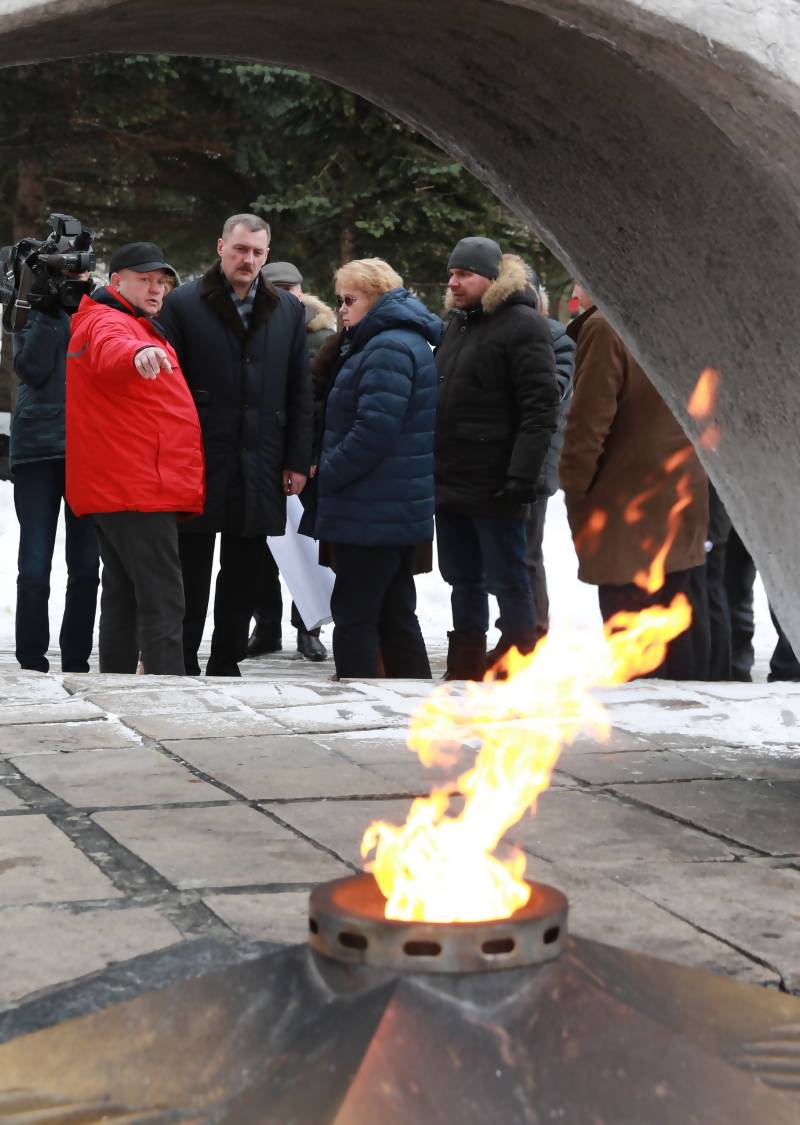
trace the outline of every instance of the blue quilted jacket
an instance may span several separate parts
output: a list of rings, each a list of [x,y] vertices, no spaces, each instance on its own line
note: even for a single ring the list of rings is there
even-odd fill
[[[438,343],[442,330],[441,321],[405,289],[396,289],[384,294],[349,334],[349,349],[331,386],[326,405],[318,480],[319,494],[315,534],[318,539],[358,545],[406,545],[432,539],[434,504],[433,453],[437,383],[432,347]]]

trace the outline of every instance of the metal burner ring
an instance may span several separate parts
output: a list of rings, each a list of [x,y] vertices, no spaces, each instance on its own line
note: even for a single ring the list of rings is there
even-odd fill
[[[311,893],[309,907],[309,943],[317,953],[340,962],[418,973],[472,973],[522,967],[552,960],[560,954],[566,941],[568,904],[564,894],[545,884],[531,882],[532,894],[528,903],[508,918],[477,922],[439,923],[398,921],[384,918],[385,900],[372,875],[362,874],[323,884]]]

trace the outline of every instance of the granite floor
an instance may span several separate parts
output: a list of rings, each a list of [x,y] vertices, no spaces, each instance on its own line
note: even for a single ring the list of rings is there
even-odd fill
[[[307,894],[316,884],[360,869],[360,837],[369,819],[401,820],[411,797],[428,791],[431,777],[404,745],[409,714],[431,686],[416,682],[332,682],[332,663],[312,664],[286,652],[244,663],[242,679],[185,679],[24,673],[6,652],[0,658],[0,1039],[284,943],[305,940]],[[652,681],[602,693],[615,726],[608,744],[581,739],[562,753],[551,789],[510,835],[529,855],[528,873],[568,893],[573,932],[758,984],[800,993],[800,685],[673,685]]]

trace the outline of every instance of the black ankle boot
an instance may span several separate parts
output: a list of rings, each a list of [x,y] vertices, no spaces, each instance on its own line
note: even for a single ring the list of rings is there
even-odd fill
[[[280,627],[256,625],[249,638],[246,653],[247,657],[252,657],[282,651],[282,643]]]
[[[327,656],[327,649],[319,638],[319,630],[308,631],[302,628],[298,628],[297,633],[297,651],[301,653],[303,657],[314,662],[324,661]]]
[[[486,633],[454,630],[448,633],[448,648],[447,667],[443,678],[448,681],[455,680],[468,680],[481,681],[486,671]]]

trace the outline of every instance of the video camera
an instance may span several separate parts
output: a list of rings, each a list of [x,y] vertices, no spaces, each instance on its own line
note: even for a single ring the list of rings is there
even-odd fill
[[[67,276],[93,270],[97,264],[92,244],[95,232],[83,227],[82,223],[70,215],[54,213],[49,216],[49,233],[43,241],[25,237],[13,246],[0,248],[0,304],[4,305],[2,321],[6,332],[16,332],[24,328],[30,308],[46,310],[60,306],[68,312],[76,310],[83,295],[91,293],[93,282]]]

